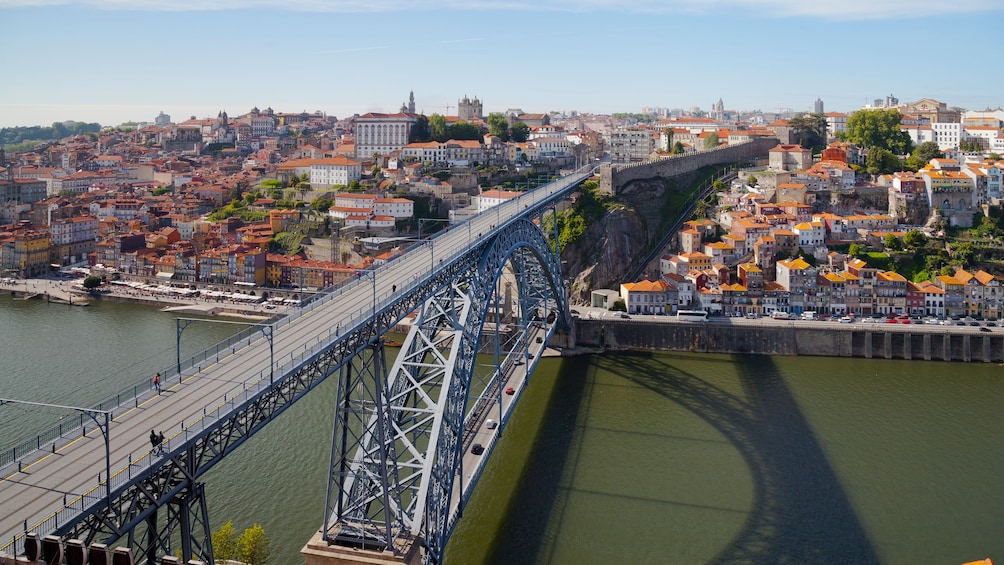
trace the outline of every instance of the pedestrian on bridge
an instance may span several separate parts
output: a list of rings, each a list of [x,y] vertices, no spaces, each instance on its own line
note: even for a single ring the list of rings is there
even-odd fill
[[[158,435],[157,450],[158,454],[164,454],[164,450],[165,436],[162,430]]]
[[[152,429],[150,435],[150,439],[152,446],[152,451],[156,454],[160,441],[160,436]]]
[[[160,377],[160,373],[158,371],[154,376],[153,380],[153,384],[157,391],[157,394],[160,395],[162,390],[161,387]]]

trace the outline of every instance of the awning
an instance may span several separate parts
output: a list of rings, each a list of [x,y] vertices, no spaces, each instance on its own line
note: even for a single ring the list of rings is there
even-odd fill
[[[159,272],[155,275],[157,279],[165,280],[169,280],[173,278],[174,273],[172,272]]]

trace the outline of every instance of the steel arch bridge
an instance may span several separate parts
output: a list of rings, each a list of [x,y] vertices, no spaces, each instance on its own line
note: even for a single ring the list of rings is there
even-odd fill
[[[358,355],[340,369],[323,540],[332,543],[404,554],[414,542],[422,545],[426,562],[439,563],[446,543],[486,457],[476,459],[474,481],[465,484],[464,456],[491,408],[502,403],[503,390],[520,371],[528,376],[543,352],[544,345],[561,323],[567,325],[567,308],[559,260],[538,225],[525,219],[511,224],[455,264],[425,302],[392,368],[387,370],[378,338],[371,341],[370,355]],[[490,356],[490,371],[480,379],[475,367],[479,356]],[[505,423],[489,431],[489,453]],[[490,339],[485,327],[491,324]]]
[[[568,319],[559,256],[541,227],[556,205],[593,173],[585,169],[500,205],[442,233],[382,267],[360,271],[355,281],[322,295],[290,315],[259,325],[178,365],[179,372],[164,379],[173,389],[173,404],[147,391],[97,406],[110,416],[110,430],[103,430],[108,458],[100,456],[101,436],[85,426],[37,440],[39,448],[0,454],[0,495],[8,512],[0,518],[0,553],[24,553],[28,533],[51,534],[67,551],[83,551],[69,539],[93,547],[123,543],[139,562],[156,563],[159,555],[173,555],[179,541],[184,559],[214,560],[202,475],[328,376],[337,377],[338,385],[322,540],[324,544],[390,551],[399,555],[420,552],[426,562],[437,563],[489,456],[548,341]],[[414,315],[409,334],[390,367],[384,335]],[[150,452],[144,429],[179,426],[168,438],[165,456]],[[485,453],[471,454],[473,443],[482,444]]]

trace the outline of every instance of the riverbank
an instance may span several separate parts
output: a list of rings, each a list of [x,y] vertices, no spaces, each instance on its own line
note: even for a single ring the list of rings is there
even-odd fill
[[[726,319],[714,322],[681,322],[667,316],[647,319],[632,318],[589,319],[573,318],[575,347],[569,353],[580,354],[584,351],[654,351],[799,356],[854,357],[869,359],[888,359],[1004,363],[1004,332],[1001,328],[886,324],[841,324],[829,322]]]
[[[20,279],[4,282],[0,287],[0,293],[6,293],[22,299],[43,299],[53,302],[84,306],[96,300],[122,302],[160,307],[161,311],[209,317],[216,316],[233,317],[251,320],[264,320],[276,315],[285,313],[289,307],[269,304],[253,304],[199,297],[185,298],[157,294],[125,286],[105,285],[99,293],[72,288],[78,281],[68,281],[37,278],[39,279]]]

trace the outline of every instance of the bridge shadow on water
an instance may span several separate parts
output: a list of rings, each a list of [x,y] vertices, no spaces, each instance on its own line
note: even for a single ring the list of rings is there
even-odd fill
[[[511,536],[511,541],[496,539],[491,554],[495,563],[550,562],[543,553],[548,522],[560,518],[565,503],[560,478],[577,463],[568,459],[581,410],[590,403],[583,397],[591,392],[584,374],[590,364],[599,370],[608,371],[650,390],[692,412],[719,431],[743,457],[749,469],[754,489],[752,507],[742,530],[709,562],[724,564],[740,563],[861,564],[880,562],[837,477],[773,359],[765,356],[733,356],[727,363],[738,372],[741,395],[726,390],[699,375],[689,373],[672,364],[672,354],[624,353],[616,355],[566,359],[561,371],[575,371],[576,377],[562,373],[548,409],[542,435],[535,441],[529,465],[520,480],[518,498],[513,501],[500,536]],[[532,479],[533,489],[523,488]]]

